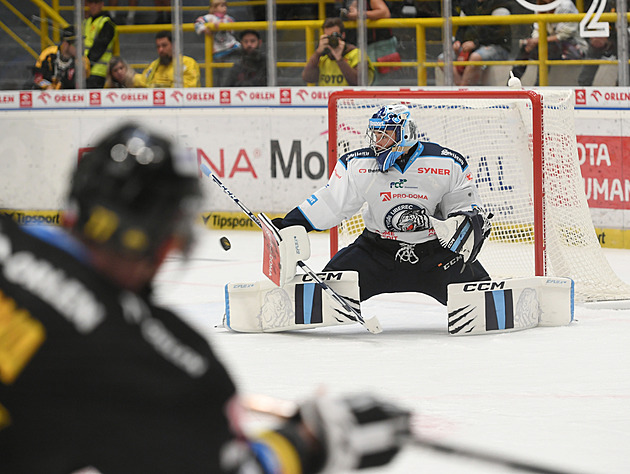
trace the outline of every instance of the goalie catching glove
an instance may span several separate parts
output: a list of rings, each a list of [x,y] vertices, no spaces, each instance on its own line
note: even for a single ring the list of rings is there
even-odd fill
[[[486,213],[480,208],[476,207],[471,211],[459,211],[449,214],[447,219],[442,221],[433,217],[429,218],[440,244],[444,247],[454,252],[463,255],[465,263],[473,262],[476,258],[480,251],[486,238],[490,235],[491,229],[490,219],[494,216],[490,213]]]

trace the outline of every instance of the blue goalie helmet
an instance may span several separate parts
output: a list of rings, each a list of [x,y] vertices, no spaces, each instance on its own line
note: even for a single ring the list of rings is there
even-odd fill
[[[405,154],[412,146],[416,144],[418,138],[417,127],[411,116],[409,108],[404,105],[401,104],[397,105],[390,105],[381,107],[370,119],[368,124],[367,137],[369,145],[374,152],[381,171],[386,171],[394,164],[397,159]],[[389,139],[383,135],[389,135]]]

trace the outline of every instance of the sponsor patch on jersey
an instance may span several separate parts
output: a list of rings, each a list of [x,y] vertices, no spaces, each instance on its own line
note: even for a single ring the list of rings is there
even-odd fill
[[[314,194],[307,198],[306,200],[308,204],[312,206],[313,205],[318,201],[318,199]]]
[[[419,167],[417,172],[419,173],[417,174],[423,174],[440,175],[449,176],[450,174],[450,170],[448,169],[443,168],[427,167]]]
[[[443,148],[440,154],[443,156],[448,156],[452,158],[461,166],[462,170],[466,168],[468,165],[466,159],[460,154],[452,150],[445,148]]]
[[[0,290],[0,382],[7,385],[13,383],[44,341],[46,337],[44,326],[41,322],[32,317],[29,311],[18,307],[13,299],[5,295]],[[2,417],[0,413],[0,426],[2,423]]]
[[[414,204],[408,203],[404,203],[395,206],[386,213],[384,220],[384,225],[388,231],[397,232],[414,232],[428,230],[431,226],[425,209]]]

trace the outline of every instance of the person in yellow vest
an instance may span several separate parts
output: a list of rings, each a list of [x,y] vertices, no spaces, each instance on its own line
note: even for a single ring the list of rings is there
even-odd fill
[[[113,54],[113,47],[117,37],[117,32],[116,25],[107,14],[103,12],[104,0],[87,0],[86,2],[89,12],[89,16],[84,22],[84,54],[90,62],[90,74],[86,81],[86,88],[103,88],[105,84],[108,64]]]
[[[134,87],[167,88],[174,87],[174,68],[172,38],[171,32],[167,30],[163,30],[156,34],[156,44],[157,52],[159,57],[148,66],[141,74],[137,74],[134,78]],[[186,56],[182,56],[183,87],[200,87],[200,68],[197,62],[193,58]]]
[[[303,81],[310,83],[316,83],[320,86],[358,86],[358,68],[361,56],[360,50],[350,43],[345,42],[345,28],[341,18],[326,18],[323,24],[324,33],[320,38],[317,49],[309,59],[302,73]],[[363,56],[367,62],[368,78],[368,85],[372,84],[376,70],[365,53]]]

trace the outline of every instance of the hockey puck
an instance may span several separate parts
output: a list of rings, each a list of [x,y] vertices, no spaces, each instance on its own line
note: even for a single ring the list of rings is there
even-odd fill
[[[231,244],[228,238],[224,236],[220,238],[220,243],[223,249],[226,251],[230,250],[231,246]]]

